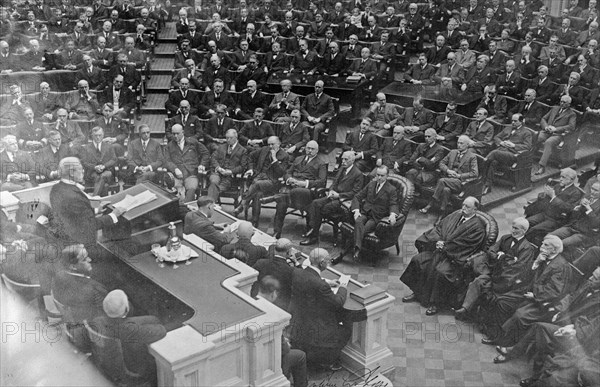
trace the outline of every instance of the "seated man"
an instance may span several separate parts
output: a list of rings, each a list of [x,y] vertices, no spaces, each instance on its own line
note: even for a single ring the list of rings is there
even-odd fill
[[[252,295],[256,290],[256,284],[260,283],[266,276],[271,276],[278,280],[280,285],[280,290],[277,299],[274,304],[289,312],[289,304],[291,296],[292,278],[295,266],[300,266],[294,254],[295,250],[292,246],[292,242],[286,238],[280,238],[275,243],[272,257],[266,257],[255,262],[252,267],[258,271],[258,275],[257,280],[253,286],[251,292]]]
[[[364,236],[375,230],[378,223],[384,218],[389,216],[389,223],[393,226],[399,216],[399,203],[402,199],[393,185],[387,182],[389,170],[385,165],[377,168],[376,174],[372,181],[353,197],[351,208],[355,220],[354,231],[354,252],[353,257],[354,261],[359,262]]]
[[[171,87],[176,89],[180,88],[181,84],[181,80],[185,78],[188,82],[192,89],[203,90],[202,83],[202,73],[197,68],[195,63],[193,59],[186,59],[185,62],[185,68],[179,70],[175,72],[171,80]]]
[[[331,186],[324,197],[313,200],[309,205],[307,211],[307,218],[311,220],[310,228],[303,236],[305,239],[300,242],[300,245],[312,245],[318,243],[319,232],[323,217],[338,221],[342,220],[343,211],[341,202],[353,198],[363,187],[363,175],[359,169],[355,164],[355,153],[351,151],[347,151],[342,154],[341,163],[341,167],[334,180]],[[334,245],[338,242],[334,240]]]
[[[405,132],[403,126],[395,126],[393,129],[393,136],[390,138],[385,138],[383,144],[379,149],[376,156],[376,167],[379,167],[383,165],[398,173],[402,165],[410,159],[412,152],[412,148],[411,143],[407,141],[404,137]],[[376,168],[369,174],[373,176],[376,174]]]
[[[434,122],[435,117],[432,111],[424,107],[422,98],[420,96],[416,96],[413,100],[412,106],[405,109],[401,119],[399,121],[400,124],[404,126],[406,133],[412,138],[418,138],[421,133],[426,129],[432,127]]]
[[[158,140],[150,138],[151,131],[149,125],[143,124],[138,127],[140,137],[129,142],[127,155],[130,172],[136,177],[136,185],[146,180],[155,181],[157,169],[161,167],[165,164],[162,146]]]
[[[321,277],[321,273],[326,269],[330,262],[330,257],[326,249],[318,248],[311,251],[309,255],[310,265],[303,270],[295,270],[292,275],[292,292],[290,305],[291,321],[291,343],[293,348],[301,349],[306,353],[307,361],[311,363],[326,364],[332,370],[340,370],[339,359],[342,348],[346,345],[351,335],[351,327],[340,321],[339,316],[347,296],[347,289],[343,286],[339,288],[337,294],[334,294],[328,282]]]
[[[134,93],[128,87],[123,87],[124,83],[124,76],[120,74],[114,77],[112,86],[106,88],[100,97],[100,103],[104,104],[109,103],[113,103],[113,115],[123,119],[127,119],[134,108],[136,101]]]
[[[0,153],[0,167],[1,173],[0,190],[10,192],[33,187],[36,183],[36,174],[34,162],[29,152],[21,151],[19,149],[17,138],[13,135],[7,135],[1,140],[4,144],[4,148]]]
[[[437,178],[437,169],[440,162],[444,156],[444,149],[437,142],[437,132],[430,128],[425,130],[425,143],[419,144],[409,160],[405,163],[410,169],[406,172],[406,177],[415,185],[415,189],[419,191],[422,186],[431,186]]]
[[[543,144],[544,149],[541,157],[539,161],[539,166],[535,174],[540,175],[545,173],[545,169],[552,154],[552,153],[563,140],[565,134],[575,130],[576,120],[576,115],[573,109],[570,107],[572,99],[569,95],[563,95],[560,100],[560,106],[555,106],[542,117],[541,124],[541,130],[538,136],[538,144]]]
[[[496,170],[499,164],[505,167],[511,165],[517,161],[517,154],[522,152],[531,150],[532,142],[532,136],[531,131],[524,126],[523,118],[522,114],[517,113],[512,115],[512,126],[504,128],[499,134],[494,137],[494,142],[497,148],[490,152],[485,159],[483,168],[484,184],[483,193],[484,195],[490,192]]]
[[[257,82],[251,79],[246,82],[246,89],[243,90],[239,96],[237,105],[235,109],[235,115],[238,119],[243,120],[251,119],[256,108],[261,108],[266,110],[267,106],[267,102],[265,94],[261,91],[257,89]]]
[[[427,63],[427,56],[423,53],[419,53],[418,58],[418,63],[415,64],[407,70],[404,76],[405,81],[409,82],[413,84],[430,84],[434,82],[434,77],[436,72],[436,68],[430,64]]]
[[[3,108],[0,112],[0,125],[15,125],[23,120],[25,109],[32,108],[31,102],[25,98],[22,92],[21,87],[13,83],[9,88],[11,96],[11,98],[4,103]]]
[[[250,154],[249,167],[244,176],[248,177],[253,175],[253,181],[244,195],[240,206],[234,209],[234,216],[238,216],[243,211],[247,217],[248,208],[252,203],[252,223],[254,227],[258,227],[261,206],[260,199],[264,196],[272,195],[279,189],[280,185],[279,179],[283,177],[288,167],[289,154],[279,146],[282,144],[277,136],[270,136],[267,142],[268,146],[257,149]]]
[[[274,221],[274,234],[276,238],[280,238],[286,213],[289,206],[299,209],[303,209],[307,207],[313,199],[313,194],[311,189],[325,188],[327,177],[327,162],[322,156],[318,155],[318,143],[315,141],[309,141],[306,145],[305,149],[306,155],[297,157],[287,170],[284,179],[288,192],[276,198],[276,211]],[[307,231],[310,226],[311,220],[307,218]]]
[[[507,109],[507,102],[506,97],[502,96],[497,93],[495,85],[488,85],[484,87],[484,96],[481,101],[477,107],[477,109],[485,109],[488,113],[489,116],[488,119],[500,122],[503,122],[505,118]]]
[[[290,113],[295,109],[300,109],[300,105],[299,96],[291,91],[292,83],[290,79],[283,79],[280,83],[283,92],[275,94],[271,103],[269,106],[269,112],[273,120],[277,122],[284,121],[290,121]]]
[[[451,149],[456,148],[457,137],[464,131],[464,121],[462,116],[456,114],[457,105],[452,102],[447,104],[444,115],[438,114],[435,118],[432,128],[436,130],[437,134],[437,140],[445,146]]]
[[[215,116],[209,119],[204,128],[204,143],[210,151],[212,153],[217,150],[220,145],[226,143],[226,139],[225,136],[227,131],[231,129],[235,129],[235,123],[232,118],[226,116],[227,110],[227,106],[218,103],[215,107]]]
[[[97,112],[101,109],[95,94],[91,94],[88,82],[85,80],[79,80],[78,85],[79,93],[74,95],[66,101],[66,108],[69,113],[69,118],[73,119],[94,120],[97,116]]]
[[[57,117],[55,130],[56,130],[61,134],[62,140],[67,145],[74,150],[78,148],[87,142],[86,138],[83,134],[78,124],[75,122],[68,119],[68,113],[66,109],[61,108],[56,111]]]
[[[312,75],[316,71],[318,62],[318,54],[313,50],[309,50],[308,43],[306,39],[301,39],[299,42],[299,50],[295,52],[290,65],[290,72],[294,72],[303,74]]]
[[[291,121],[284,124],[281,135],[282,148],[292,156],[299,156],[301,153],[301,149],[307,144],[310,139],[310,136],[308,131],[308,127],[305,122],[300,122],[301,116],[299,109],[294,109],[290,114]]]
[[[266,248],[259,245],[253,244],[251,240],[255,232],[254,228],[250,222],[244,221],[240,221],[237,230],[237,234],[238,238],[237,242],[224,245],[221,249],[220,252],[223,257],[227,259],[235,258],[235,255],[238,250],[244,251],[247,255],[248,259],[243,262],[250,266],[254,266],[257,261],[262,260],[266,260],[268,257]]]
[[[135,65],[129,63],[127,55],[121,53],[117,55],[116,60],[117,63],[112,66],[109,72],[109,78],[114,79],[118,75],[122,75],[124,80],[123,87],[128,89],[133,92],[137,89],[141,81],[141,77],[140,73],[136,70]]]
[[[462,135],[458,137],[457,148],[450,151],[440,162],[439,167],[442,177],[438,180],[431,201],[419,211],[425,215],[432,207],[435,203],[439,203],[440,215],[440,220],[447,215],[447,208],[449,204],[450,195],[459,193],[463,190],[463,185],[478,178],[479,174],[476,154],[468,147],[470,140],[468,136]]]
[[[240,141],[250,152],[264,146],[270,136],[274,136],[275,134],[271,125],[264,121],[264,110],[261,108],[256,108],[254,112],[254,121],[246,122],[240,131],[239,135]]]
[[[83,244],[74,244],[63,249],[60,257],[63,269],[56,274],[52,286],[52,293],[55,299],[62,304],[72,309],[74,319],[73,323],[80,323],[84,320],[91,321],[94,317],[103,315],[102,305],[104,298],[108,292],[104,285],[89,276],[92,272],[92,260]]]
[[[170,92],[167,100],[165,103],[165,108],[169,117],[175,116],[177,114],[181,113],[180,108],[180,103],[184,100],[189,102],[191,115],[198,115],[200,99],[198,92],[193,90],[189,90],[190,82],[188,78],[180,78],[178,84],[178,90],[174,90]]]
[[[179,125],[183,127],[185,138],[191,138],[197,141],[202,141],[204,138],[204,134],[202,128],[202,123],[198,117],[191,113],[191,104],[186,100],[182,100],[179,104],[178,114],[172,117],[168,120],[165,132],[167,140],[171,140],[173,136],[170,129],[175,125]]]
[[[222,104],[227,107],[228,115],[231,116],[236,105],[234,100],[231,94],[225,90],[225,82],[218,78],[214,80],[212,91],[209,88],[200,101],[199,113],[202,118],[209,118],[216,114],[215,109],[218,104]]]
[[[365,173],[370,172],[374,165],[373,156],[377,153],[378,147],[377,136],[370,130],[371,126],[371,118],[364,118],[361,122],[360,127],[352,132],[347,134],[345,143],[342,147],[343,151],[350,151],[354,152],[355,163],[359,170]]]
[[[569,255],[574,251],[571,250],[581,246],[586,246],[598,240],[598,230],[600,226],[600,182],[597,182],[592,185],[590,194],[585,196],[577,206],[572,211],[570,223],[551,232],[550,235],[556,235],[562,240],[564,248]]]
[[[481,303],[483,310],[493,304],[498,303],[506,293],[513,292],[522,294],[532,281],[534,273],[531,268],[537,249],[524,237],[529,227],[529,223],[523,216],[512,220],[511,233],[504,235],[492,246],[486,251],[482,252],[473,259],[473,268],[477,277],[469,283],[465,297],[460,308],[455,311],[456,320],[467,320]],[[494,321],[486,313],[479,313],[477,317],[484,321]]]
[[[214,202],[212,198],[205,196],[200,196],[197,201],[197,211],[192,211],[187,213],[184,220],[184,227],[183,232],[186,234],[194,234],[198,236],[214,246],[214,251],[221,251],[222,247],[229,243],[234,239],[234,235],[230,231],[229,227],[224,224],[216,224],[211,219],[214,207]]]
[[[242,174],[247,170],[247,150],[238,141],[237,131],[234,129],[229,129],[226,133],[226,144],[222,144],[212,155],[210,162],[210,167],[212,172],[209,178],[208,196],[212,198],[215,202],[219,202],[219,198],[220,192],[227,190],[232,186],[235,175]]]
[[[384,93],[378,93],[376,96],[376,102],[373,103],[370,108],[367,117],[371,119],[373,123],[373,127],[378,130],[375,134],[386,137],[390,135],[391,130],[401,118],[401,112],[398,105],[390,104],[386,104],[386,97]]]
[[[113,147],[109,144],[103,142],[104,132],[101,127],[94,127],[91,134],[92,142],[83,146],[81,153],[81,160],[84,167],[85,176],[84,178],[86,182],[93,182],[94,186],[92,196],[106,196],[108,193],[108,186],[113,180],[113,174],[112,169],[115,165],[117,160]]]
[[[500,334],[495,338],[483,337],[482,344],[496,344],[503,347],[509,347],[515,345],[524,337],[531,326],[537,322],[550,322],[553,313],[548,313],[548,307],[557,303],[567,294],[571,270],[571,266],[561,254],[563,250],[562,241],[556,236],[547,234],[540,247],[539,254],[533,262],[532,269],[535,273],[533,281],[527,291],[521,297],[521,302],[510,318],[502,324]]]
[[[185,188],[184,201],[189,202],[194,200],[199,183],[197,173],[206,171],[209,161],[209,152],[203,144],[192,138],[185,138],[182,125],[176,124],[171,128],[173,138],[167,145],[164,150],[165,160],[165,166],[169,172],[174,174],[175,176],[178,189]]]
[[[130,306],[128,298],[124,291],[117,289],[108,293],[102,303],[105,316],[96,317],[93,321],[92,329],[106,336],[120,340],[123,354],[123,360],[128,370],[140,375],[145,379],[156,383],[156,362],[154,358],[148,351],[147,346],[165,337],[168,332],[157,317],[149,315],[128,317]]]
[[[69,148],[66,144],[62,144],[61,134],[55,130],[49,130],[47,136],[48,144],[41,149],[37,154],[36,161],[36,172],[45,180],[58,180],[60,176],[59,175],[58,167],[60,160],[66,157],[71,156],[71,152]]]
[[[120,157],[124,155],[126,149],[124,145],[125,139],[129,138],[129,132],[128,121],[119,119],[118,117],[113,117],[114,108],[112,103],[105,103],[102,107],[102,117],[97,118],[93,123],[93,127],[101,127],[104,131],[104,137],[103,142],[112,145],[117,156]]]
[[[19,145],[22,149],[33,152],[38,150],[44,146],[47,142],[46,135],[43,124],[35,119],[33,108],[26,108],[24,111],[24,119],[13,129],[17,136]]]
[[[282,355],[281,362],[282,372],[288,379],[293,375],[294,387],[308,387],[306,355],[302,350],[291,348],[287,334],[284,330],[282,337],[282,342],[281,351]],[[265,275],[257,282],[257,296],[261,297],[278,306],[281,304],[280,300],[283,296],[283,283],[274,276],[270,275]],[[290,281],[287,286],[291,287],[291,274]]]
[[[448,303],[462,290],[460,278],[466,259],[479,250],[486,237],[485,223],[475,214],[479,206],[479,201],[473,197],[467,197],[463,202],[462,210],[450,214],[437,223],[434,228],[426,232],[414,242],[419,252],[414,256],[400,279],[405,284],[414,292],[408,296],[402,298],[402,302],[409,302],[418,301],[427,308],[426,315],[433,315],[438,313],[438,308]]]
[[[494,133],[494,129],[493,125],[487,122],[488,112],[485,108],[478,108],[475,114],[475,121],[472,121],[467,127],[464,133],[466,135],[472,140],[469,147],[474,148],[478,155],[486,156],[488,153],[492,144]]]
[[[326,129],[325,123],[327,119],[333,117],[335,113],[335,110],[332,97],[324,93],[324,82],[320,80],[315,82],[315,93],[307,95],[302,104],[301,109],[302,116],[307,120],[309,124],[314,126],[314,130],[312,139],[315,141],[319,141],[319,134]]]

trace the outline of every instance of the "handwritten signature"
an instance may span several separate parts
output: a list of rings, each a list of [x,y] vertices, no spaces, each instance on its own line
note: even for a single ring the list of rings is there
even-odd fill
[[[354,374],[350,374],[346,372],[335,371],[326,375],[326,377],[319,381],[312,381],[308,387],[352,387],[356,386],[365,387],[393,387],[385,380],[380,380],[378,377],[377,370],[381,367],[378,367],[373,370],[365,369],[363,373]],[[341,378],[335,378],[335,374],[339,374]]]

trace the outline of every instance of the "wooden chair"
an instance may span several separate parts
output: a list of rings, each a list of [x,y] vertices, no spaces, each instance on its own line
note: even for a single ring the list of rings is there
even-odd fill
[[[94,329],[87,321],[82,321],[90,339],[93,359],[96,364],[106,376],[116,382],[118,386],[138,385],[142,380],[141,375],[128,370],[125,364],[124,359],[122,346],[120,340],[106,336]]]
[[[392,226],[389,222],[389,218],[382,219],[376,227],[375,231],[365,236],[363,243],[363,249],[370,251],[377,252],[395,246],[397,255],[400,255],[400,247],[398,242],[398,238],[406,221],[407,216],[414,199],[414,186],[409,180],[402,176],[394,174],[390,174],[387,179],[398,191],[400,200],[399,205],[400,214],[396,221]],[[346,246],[349,241],[353,240],[354,236],[354,228],[353,219],[351,216],[351,222],[342,222],[341,226],[342,238],[342,246]],[[345,255],[347,249],[343,249],[342,255]],[[376,253],[371,256],[375,257]]]

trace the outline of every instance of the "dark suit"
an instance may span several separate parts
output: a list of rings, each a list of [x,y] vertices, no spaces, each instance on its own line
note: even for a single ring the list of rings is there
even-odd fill
[[[350,35],[358,35],[360,32],[358,28],[358,27],[353,24],[340,23],[337,28],[336,33],[337,38],[342,41],[346,41],[349,39]]]
[[[508,112],[507,117],[512,117],[513,114],[519,113],[523,115],[523,121],[525,125],[530,128],[534,129],[539,126],[542,117],[544,112],[543,107],[539,102],[533,101],[529,107],[525,101],[521,101],[516,105]]]
[[[165,165],[168,171],[174,174],[176,169],[180,170],[183,176],[183,183],[186,189],[185,200],[187,202],[194,200],[197,187],[199,182],[197,177],[199,165],[203,165],[207,170],[209,163],[209,152],[205,146],[201,143],[192,138],[185,138],[183,149],[173,140],[168,143],[164,151],[165,159]]]
[[[456,147],[457,137],[463,132],[464,128],[464,122],[463,117],[455,114],[448,118],[446,122],[446,114],[438,114],[435,118],[434,122],[432,126],[436,131],[438,136],[444,137],[443,144],[452,150]]]
[[[235,250],[242,250],[248,254],[248,261],[242,261],[249,266],[253,266],[259,261],[266,262],[268,257],[268,253],[265,247],[253,244],[249,238],[240,237],[237,242],[227,244],[222,247],[220,252],[223,257],[227,259],[238,258],[234,256]],[[291,281],[287,283],[291,286]],[[289,301],[289,295],[288,297],[288,303]],[[287,266],[291,269],[293,268]],[[260,279],[260,273],[259,276]]]
[[[318,57],[316,52],[309,50],[304,55],[300,51],[296,52],[292,60],[291,67],[292,71],[297,72],[307,73],[312,70],[316,69],[318,62]]]
[[[300,149],[306,145],[310,139],[307,125],[303,122],[299,122],[293,129],[291,121],[283,126],[282,131],[280,135],[281,143],[281,147],[286,149],[294,145],[295,149],[293,155],[299,155]]]
[[[367,132],[362,134],[359,129],[347,134],[345,141],[345,143],[342,148],[344,152],[347,151],[352,151],[356,153],[362,153],[362,158],[354,160],[356,167],[364,173],[370,172],[374,166],[373,156],[378,152],[378,145],[377,136],[372,132]]]
[[[79,93],[70,95],[66,103],[65,107],[69,113],[74,113],[72,119],[82,119],[93,120],[97,117],[97,113],[100,109],[100,107],[95,94],[90,93],[89,97],[86,95],[82,95]]]
[[[89,55],[91,56],[93,65],[99,67],[103,69],[107,69],[111,67],[113,63],[114,57],[114,52],[107,48],[101,50],[97,49],[92,50]],[[105,65],[104,61],[108,61]],[[108,43],[107,46],[108,48]]]
[[[198,114],[198,105],[200,102],[200,96],[197,91],[192,90],[188,90],[185,94],[180,90],[175,90],[169,93],[169,97],[165,103],[165,109],[167,109],[167,113],[171,116],[175,115],[179,109],[179,104],[184,100],[190,102],[190,114]]]
[[[191,59],[194,61],[194,64],[199,65],[201,57],[196,51],[190,50],[185,52],[183,51],[179,51],[175,52],[174,67],[175,69],[179,69],[186,68],[185,63],[186,60]]]
[[[564,133],[568,133],[575,130],[576,120],[576,115],[573,109],[569,108],[560,113],[561,108],[559,106],[555,106],[547,113],[542,117],[541,124],[542,131],[540,131],[538,138],[538,143],[543,144],[544,149],[538,165],[545,167],[547,164],[555,147],[562,141]],[[546,132],[545,129],[548,125],[555,126],[556,131],[552,133]]]
[[[64,51],[58,55],[56,59],[57,63],[56,63],[58,68],[63,69],[68,65],[72,65],[79,69],[83,67],[83,55],[80,50],[75,50],[71,52]]]
[[[262,91],[258,90],[252,96],[250,90],[244,90],[238,98],[238,103],[237,107],[241,110],[236,114],[240,119],[245,120],[252,119],[254,112],[256,108],[261,108],[266,111],[267,107],[267,102],[265,94]]]
[[[368,59],[364,62],[360,57],[353,59],[349,67],[347,72],[351,75],[355,73],[365,74],[365,79],[369,80],[376,75],[378,71],[377,64],[374,60]]]
[[[36,173],[44,177],[48,180],[54,180],[58,179],[58,164],[62,158],[71,156],[71,152],[67,144],[62,144],[55,153],[49,144],[47,145],[40,150],[35,156],[36,166]],[[53,178],[50,173],[56,171],[57,173]]]
[[[433,124],[435,117],[432,111],[428,109],[424,108],[418,111],[413,107],[409,107],[404,110],[404,113],[402,117],[399,121],[402,125],[407,126],[417,126],[421,132],[425,130],[425,129],[430,128]]]
[[[119,92],[118,105],[119,109],[124,109],[124,115],[127,116],[131,110],[135,107],[135,96],[132,91],[125,87],[122,87]],[[104,90],[100,96],[100,104],[102,105],[105,103],[114,103],[114,86],[109,86]]]
[[[385,138],[383,143],[377,153],[376,158],[378,160],[382,160],[382,165],[387,166],[390,170],[394,170],[394,165],[397,161],[399,168],[404,162],[409,160],[412,152],[412,148],[411,143],[404,139],[396,141],[392,138]]]
[[[271,72],[276,72],[289,69],[288,59],[286,55],[282,51],[275,56],[269,53],[266,54],[265,65],[269,70]]]
[[[269,111],[273,120],[277,120],[279,118],[289,120],[289,117],[292,110],[296,109],[300,109],[300,100],[298,95],[292,92],[288,92],[287,97],[282,93],[275,94],[269,106]]]
[[[16,134],[19,144],[20,148],[22,149],[34,151],[40,148],[33,149],[35,148],[30,147],[26,144],[30,141],[34,141],[41,142],[46,136],[44,125],[40,122],[34,119],[30,124],[29,121],[25,120],[21,121],[14,129],[14,133]]]
[[[438,83],[442,83],[442,78],[452,78],[452,84],[455,88],[459,88],[463,84],[464,80],[464,69],[460,66],[456,64],[450,69],[448,63],[443,63],[437,70],[435,74],[432,78],[434,82]]]
[[[508,166],[517,161],[517,154],[531,150],[532,146],[532,132],[523,125],[517,129],[513,129],[511,126],[507,126],[493,138],[496,145],[496,149],[492,150],[486,157],[484,165],[484,175],[487,183],[490,184],[493,180],[496,169],[498,165]],[[515,145],[514,148],[501,146],[500,143],[504,141],[510,141]]]
[[[465,75],[465,81],[464,81],[467,86],[467,92],[475,92],[479,93],[483,92],[483,88],[489,84],[495,82],[495,78],[489,66],[480,71],[477,70],[476,65],[468,69]]]
[[[320,119],[320,122],[314,125],[313,139],[317,140],[320,132],[324,130],[325,126],[324,122],[335,114],[334,104],[332,98],[323,92],[317,99],[316,93],[311,94],[307,95],[302,104],[301,111],[302,116],[306,119],[310,116]]]
[[[447,55],[452,51],[450,47],[446,45],[440,48],[436,44],[430,48],[426,51],[427,62],[430,64],[435,65],[443,63],[446,63],[447,59]]]
[[[506,115],[507,107],[507,102],[506,97],[500,95],[496,95],[493,100],[488,99],[484,96],[480,103],[477,107],[477,110],[481,108],[486,109],[488,113],[489,117],[493,117],[496,121],[503,122]]]
[[[542,60],[541,65],[547,66],[549,70],[548,76],[551,81],[558,83],[562,82],[565,75],[565,66],[561,60],[557,58],[552,60],[550,59]]]
[[[328,218],[337,221],[341,221],[344,213],[341,202],[353,198],[363,187],[363,183],[364,177],[361,171],[354,165],[348,171],[344,168],[340,168],[329,190],[334,191],[339,194],[339,198],[324,197],[313,200],[308,207],[307,212],[307,218],[311,220],[310,226],[313,230],[314,236],[318,234],[323,218]]]
[[[203,90],[202,83],[202,74],[199,70],[195,70],[193,75],[191,75],[189,69],[185,68],[176,72],[176,73],[171,80],[171,87],[176,88],[174,89],[179,89],[180,85],[179,83],[182,78],[188,79],[190,84],[190,88],[193,89]]]
[[[94,122],[94,127],[99,126],[104,130],[104,137],[114,137],[117,141],[112,145],[118,144],[124,147],[124,143],[125,139],[129,136],[128,122],[120,120],[116,118],[112,118],[107,122],[104,117],[98,117]],[[122,149],[123,152],[116,151],[118,156],[124,155],[124,149]]]
[[[563,242],[563,247],[566,249],[588,244],[591,242],[595,242],[598,238],[598,230],[600,227],[600,201],[597,200],[590,205],[592,210],[588,213],[586,208],[581,205],[576,206],[571,216],[571,220],[569,224],[551,232],[551,234],[559,237]],[[591,201],[590,197],[587,198]]]
[[[362,46],[356,44],[353,48],[348,45],[344,45],[341,49],[340,53],[341,53],[343,57],[347,58],[349,60],[360,59],[361,57]]]
[[[129,88],[130,86],[135,90],[141,82],[141,76],[134,65],[127,64],[123,67],[115,63],[111,68],[109,72],[109,79],[113,80],[116,75],[123,75],[124,80],[123,84],[123,88]]]
[[[82,145],[86,143],[87,139],[76,122],[68,120],[64,127],[58,120],[54,126],[54,129],[58,131],[61,135],[62,143],[74,148]]]
[[[204,137],[205,143],[212,151],[216,150],[217,146],[215,140],[218,139],[224,141],[227,130],[231,129],[235,129],[235,123],[232,119],[228,117],[224,117],[221,125],[219,125],[218,117],[215,116],[209,119],[206,123],[204,129]]]
[[[451,194],[455,194],[461,192],[463,185],[478,178],[479,173],[476,154],[472,150],[468,149],[461,155],[457,149],[453,149],[440,161],[439,168],[443,177],[438,180],[432,197],[433,201],[438,202],[442,212],[446,212]],[[449,169],[459,174],[458,178],[447,176]]]
[[[127,156],[128,160],[128,165],[130,172],[134,174],[136,178],[136,183],[155,178],[157,169],[163,166],[165,162],[162,147],[160,143],[157,140],[150,138],[145,150],[139,137],[128,143],[128,152]],[[145,167],[150,166],[152,170],[147,172],[135,171],[136,167]]]
[[[210,109],[215,110],[217,104],[223,104],[227,107],[227,111],[231,115],[236,105],[234,100],[232,96],[228,91],[224,91],[220,94],[218,98],[213,91],[209,91],[204,94],[200,102],[200,115],[208,118]]]
[[[204,46],[204,36],[196,30],[194,33],[194,36],[191,35],[191,31],[187,32],[188,33],[183,34],[183,39],[188,39],[190,42],[190,47],[194,49],[198,49],[200,50],[204,49],[203,44]]]
[[[333,59],[331,53],[326,53],[323,57],[321,65],[319,68],[319,72],[329,75],[334,75],[342,73],[346,69],[347,65],[347,61],[345,57],[344,57],[338,52]]]
[[[359,193],[354,196],[351,207],[352,211],[359,209],[362,215],[355,220],[354,233],[355,238],[354,243],[355,248],[360,249],[365,235],[375,230],[375,229],[380,220],[394,213],[399,216],[399,202],[403,199],[398,197],[398,193],[395,187],[390,183],[386,181],[377,193],[377,181],[371,181],[368,185],[363,188]]]
[[[536,100],[537,100],[546,104],[552,104],[554,100],[554,96],[556,87],[557,87],[555,83],[553,83],[549,75],[545,79],[541,80],[537,77],[530,81],[529,87],[536,90]],[[539,119],[538,122],[539,125]]]
[[[102,143],[100,151],[96,148],[97,144],[93,143],[89,143],[84,145],[81,151],[80,156],[85,172],[85,180],[88,182],[93,182],[94,186],[93,196],[106,196],[107,192],[107,185],[113,180],[113,174],[111,170],[116,165],[116,155],[113,147],[107,143]],[[99,165],[104,165],[105,169],[101,172],[96,172],[95,167]]]
[[[36,173],[35,168],[36,166],[29,152],[22,151],[20,150],[12,154],[13,158],[13,161],[10,160],[5,149],[0,154],[1,181],[2,180],[1,190],[6,191],[14,191],[26,188],[31,188],[35,183]],[[13,173],[20,173],[28,175],[29,180],[17,181],[7,181],[7,176]]]
[[[246,89],[248,81],[252,80],[257,83],[257,88],[260,90],[264,88],[267,82],[267,75],[261,67],[256,68],[258,69],[253,70],[248,67],[242,71],[231,84],[236,86],[236,91],[240,92],[245,89]]]
[[[415,185],[417,189],[424,185],[429,185],[433,183],[437,177],[437,173],[436,170],[441,160],[444,156],[444,149],[437,143],[433,144],[433,146],[429,146],[429,144],[424,143],[418,145],[415,151],[408,162],[408,166],[412,168],[407,172],[406,177]]]
[[[81,322],[84,320],[90,320],[95,317],[105,315],[102,307],[103,301],[108,292],[106,288],[100,283],[88,276],[66,270],[62,270],[57,273],[52,286],[53,295],[57,301],[66,306],[70,307],[73,313],[73,322]]]
[[[240,131],[239,136],[240,142],[250,150],[254,148],[266,145],[267,141],[270,136],[274,136],[275,134],[271,125],[263,120],[259,123],[256,121],[246,122]],[[247,140],[256,140],[258,139],[262,141],[262,143],[258,145],[249,145]]]
[[[177,124],[183,127],[184,136],[187,138],[191,137],[196,140],[200,141],[204,139],[204,134],[202,128],[202,123],[198,117],[189,113],[186,120],[184,124],[183,119],[184,119],[182,114],[179,114],[169,119],[166,130],[166,136],[169,141],[174,138],[173,137],[171,130],[173,126]]]
[[[233,47],[233,43],[232,39],[223,32],[221,32],[220,39],[217,39],[216,32],[213,32],[207,36],[207,41],[213,40],[216,44],[218,49],[221,50],[229,50]]]
[[[428,63],[424,68],[420,64],[416,64],[411,67],[405,72],[405,80],[417,80],[421,81],[425,84],[432,82],[434,76],[436,72],[436,68]]]
[[[115,223],[109,215],[103,215],[99,217],[95,217],[94,212],[87,197],[77,186],[60,181],[52,186],[49,197],[53,216],[51,220],[50,226],[54,233],[59,239],[67,244],[81,243],[87,246],[88,249],[96,245],[97,228],[105,228]]]
[[[496,87],[499,94],[506,95],[514,98],[521,93],[522,86],[521,83],[521,75],[518,71],[513,71],[509,77],[507,74],[498,76],[496,83]]]
[[[210,167],[212,172],[209,178],[208,196],[212,197],[217,202],[219,202],[219,194],[232,186],[233,179],[236,175],[244,173],[247,169],[248,164],[247,155],[247,150],[238,142],[230,153],[228,144],[226,143],[219,146],[217,150],[213,152],[210,162]],[[216,168],[221,168],[232,171],[232,175],[224,175],[218,172]]]
[[[486,156],[491,147],[494,133],[494,127],[489,122],[485,121],[481,121],[481,123],[476,121],[472,121],[467,127],[464,133],[474,142],[473,146],[479,155]]]
[[[90,72],[89,67],[85,67],[80,70],[78,75],[79,75],[78,79],[82,79],[87,81],[89,85],[90,89],[100,90],[104,89],[106,85],[106,81],[104,77],[104,72],[99,69],[101,68],[94,66]]]
[[[290,312],[292,316],[290,324],[292,328],[291,341],[295,347],[304,351],[308,361],[319,363],[325,363],[337,360],[341,350],[349,340],[352,329],[346,325],[339,325],[339,316],[347,296],[347,290],[344,286],[338,290],[335,295],[329,286],[312,267],[303,270],[295,270],[292,275],[292,290],[290,306]]]
[[[290,178],[308,182],[308,187],[298,187],[290,188],[289,194],[285,194],[276,199],[276,211],[274,223],[274,233],[281,233],[286,213],[289,206],[300,209],[306,208],[313,199],[311,189],[325,188],[327,180],[327,160],[320,155],[315,156],[307,163],[305,155],[296,158],[286,172],[284,179],[285,182]],[[311,220],[307,219],[307,222]]]
[[[184,221],[184,228],[183,232],[186,234],[194,234],[198,236],[214,246],[214,251],[220,252],[223,246],[232,241],[234,235],[227,233],[221,233],[214,225],[214,221],[207,217],[201,211],[194,211],[186,214]]]

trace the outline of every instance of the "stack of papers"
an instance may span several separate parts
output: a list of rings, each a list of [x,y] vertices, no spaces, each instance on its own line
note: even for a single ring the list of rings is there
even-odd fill
[[[114,207],[121,207],[125,209],[125,211],[129,211],[135,208],[148,203],[156,199],[157,199],[157,195],[147,190],[137,195],[126,195],[124,199],[119,202],[113,204]]]

